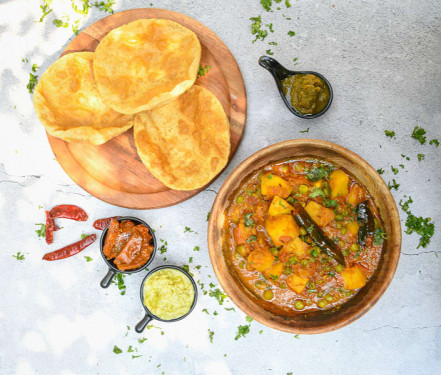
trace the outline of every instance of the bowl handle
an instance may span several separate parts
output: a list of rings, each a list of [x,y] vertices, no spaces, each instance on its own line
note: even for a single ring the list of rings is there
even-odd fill
[[[103,288],[108,288],[110,285],[114,277],[117,273],[117,272],[109,268],[108,272],[107,273],[100,283],[100,286]]]
[[[151,315],[150,315],[146,312],[145,316],[143,318],[135,327],[135,331],[138,333],[142,333],[145,328],[152,319],[153,319]]]
[[[268,56],[261,56],[259,59],[259,65],[261,66],[270,72],[278,84],[285,76],[290,75],[286,69],[276,60]]]

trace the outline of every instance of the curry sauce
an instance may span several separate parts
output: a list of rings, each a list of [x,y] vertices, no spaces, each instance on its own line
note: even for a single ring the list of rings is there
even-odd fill
[[[328,309],[340,306],[354,296],[370,279],[379,261],[385,237],[377,207],[365,188],[345,171],[322,160],[308,159],[285,160],[268,165],[257,171],[243,183],[232,197],[226,211],[226,219],[223,234],[227,260],[240,282],[267,308],[288,313]],[[312,229],[300,226],[295,219],[296,208],[300,205],[328,239],[339,248],[344,257],[344,265],[329,255],[314,240]],[[371,214],[370,226],[372,230],[366,232],[363,221],[357,216],[360,204],[368,208]]]

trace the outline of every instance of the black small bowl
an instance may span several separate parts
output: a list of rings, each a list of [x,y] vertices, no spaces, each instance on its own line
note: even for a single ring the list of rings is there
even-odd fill
[[[140,289],[140,294],[141,302],[143,306],[145,311],[145,315],[141,321],[135,326],[135,332],[141,333],[145,328],[151,320],[157,320],[163,322],[174,322],[179,321],[183,319],[189,315],[193,310],[197,302],[198,292],[196,284],[194,280],[190,274],[181,268],[176,266],[170,265],[163,265],[165,266],[160,266],[152,270],[146,275],[142,281]],[[144,285],[147,278],[153,274],[162,269],[174,269],[179,271],[186,275],[192,283],[194,290],[194,299],[192,305],[190,309],[187,313],[180,317],[173,319],[169,320],[165,320],[158,317],[149,311],[147,307],[144,303]]]
[[[298,117],[305,119],[313,119],[318,117],[324,114],[328,110],[331,105],[333,98],[333,91],[331,86],[328,80],[322,75],[316,72],[310,71],[293,71],[289,70],[284,67],[276,60],[268,56],[261,56],[259,59],[259,65],[261,66],[270,72],[276,82],[279,92],[285,104],[292,113]],[[290,76],[296,75],[299,74],[310,74],[315,75],[322,79],[328,87],[329,91],[329,98],[328,102],[326,106],[321,112],[314,114],[303,114],[299,112],[293,107],[284,93],[282,89],[282,80]]]
[[[156,238],[154,232],[150,226],[142,220],[138,218],[134,217],[120,217],[116,219],[120,222],[124,220],[131,220],[137,225],[141,224],[149,229],[150,234],[152,237],[150,244],[153,245],[153,250],[149,259],[146,264],[136,269],[124,271],[119,270],[115,264],[114,265],[113,259],[107,259],[103,251],[104,244],[108,229],[108,226],[103,230],[100,241],[100,250],[102,257],[110,269],[102,280],[100,284],[101,288],[107,288],[111,283],[114,277],[117,273],[128,274],[136,273],[141,271],[150,265],[155,255],[157,248],[157,243]]]

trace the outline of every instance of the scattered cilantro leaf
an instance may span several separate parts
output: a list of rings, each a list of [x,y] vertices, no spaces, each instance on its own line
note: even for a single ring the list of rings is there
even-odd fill
[[[200,247],[198,246],[194,246],[193,252],[194,251],[199,251],[200,249]]]
[[[384,169],[380,168],[381,169],[377,169],[377,171],[380,175],[384,173]]]
[[[112,283],[117,285],[118,289],[122,292],[119,294],[123,295],[125,294],[126,288],[125,284],[124,283],[124,279],[125,275],[120,273],[119,273],[115,276],[116,280],[115,282],[115,278],[112,282]]]
[[[52,12],[52,10],[49,6],[49,2],[48,0],[44,0],[44,4],[39,6],[42,11],[42,15],[39,20],[38,22],[42,23],[45,17]]]
[[[263,30],[261,29],[262,23],[261,17],[259,16],[257,17],[251,17],[250,20],[252,23],[250,26],[252,35],[255,35],[255,39],[253,40],[253,44],[254,43],[258,40],[264,41],[268,34],[268,30]]]
[[[88,262],[89,262],[93,260],[92,258],[88,256],[84,256],[84,257],[87,263]]]
[[[163,254],[167,251],[167,241],[165,241],[161,239],[160,242],[161,240],[162,244],[159,249],[160,253]]]
[[[24,254],[20,253],[22,252],[17,252],[17,254],[15,255],[11,255],[15,258],[17,259],[15,260],[23,260],[25,259]]]
[[[391,169],[395,176],[398,172],[400,171],[396,168],[392,166],[391,165]]]
[[[316,198],[320,196],[323,198],[327,197],[326,196],[325,193],[322,188],[317,187],[313,187],[309,195],[309,197],[314,198]]]
[[[299,131],[299,133],[308,133],[310,128],[308,128],[305,130]]]
[[[43,237],[43,238],[45,237],[46,229],[46,225],[41,223],[38,223],[34,225],[40,225],[40,228],[36,230],[35,231],[38,237]]]
[[[113,349],[113,353],[117,354],[121,354],[122,352],[122,350],[118,347],[115,345]]]
[[[208,223],[210,216],[210,212],[211,214],[210,210],[207,214],[206,220]]]
[[[420,161],[424,160],[425,156],[424,154],[418,154],[417,157],[419,162],[422,162]]]
[[[198,234],[198,233],[192,230],[190,230],[192,229],[186,226],[184,230],[184,234],[185,233],[189,232],[187,233],[193,233]]]
[[[138,339],[138,343],[142,344],[144,342],[148,339],[144,337],[142,339]]]
[[[201,76],[205,76],[211,68],[211,66],[207,65],[206,64],[204,68],[201,64],[199,67],[199,69],[197,75]]]
[[[315,182],[321,179],[327,179],[329,178],[330,170],[331,172],[330,167],[329,167],[325,165],[321,165],[318,167],[313,169],[306,174],[306,178],[314,182]]]
[[[268,49],[267,51],[266,49],[266,54],[271,56],[275,54],[270,50],[272,49]]]
[[[396,189],[394,190],[398,190],[398,189],[400,185],[400,184],[397,183],[395,179],[393,179],[392,182],[389,182],[388,185],[389,190]]]
[[[244,223],[245,227],[255,226],[255,222],[252,218],[251,220],[251,216],[253,215],[252,211],[251,213],[247,213],[244,217]]]
[[[391,138],[395,137],[395,133],[394,131],[390,131],[386,130],[384,131],[386,136]]]
[[[439,147],[439,140],[437,139],[433,139],[429,142],[429,146],[430,145],[434,144],[436,147]]]
[[[239,327],[238,325],[238,330],[236,335],[235,340],[237,340],[241,337],[246,337],[244,336],[250,332],[250,325],[240,325]]]
[[[223,305],[225,298],[229,297],[218,288],[214,290],[210,290],[209,295],[209,296],[214,298],[218,301],[219,305]]]
[[[246,321],[248,322],[252,322],[253,320],[254,319],[248,316],[246,316]]]
[[[426,136],[425,138],[426,130],[417,126],[416,125],[411,135],[411,137],[417,140],[422,144],[426,143]]]
[[[288,31],[287,35],[292,36],[290,37],[295,36],[296,33],[293,31]]]
[[[33,91],[38,82],[38,75],[33,75],[35,74],[30,73],[30,77],[27,86],[26,86],[29,92],[29,93],[33,93]]]
[[[384,240],[387,239],[386,236],[386,232],[380,227],[381,228],[377,228],[374,233],[373,242],[375,246],[379,246],[382,245]]]
[[[214,332],[209,329],[208,330],[208,334],[210,342],[213,343],[213,340]]]

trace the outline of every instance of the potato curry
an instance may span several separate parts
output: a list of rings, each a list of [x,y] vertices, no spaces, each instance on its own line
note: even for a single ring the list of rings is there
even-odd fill
[[[385,235],[377,208],[366,189],[344,170],[336,167],[325,161],[313,159],[297,159],[280,161],[266,166],[255,172],[243,183],[232,197],[226,211],[226,220],[224,233],[228,259],[242,283],[258,298],[267,301],[272,309],[286,312],[320,310],[336,307],[347,301],[365,285],[376,269],[381,253]]]

